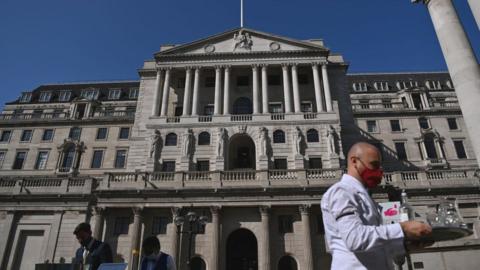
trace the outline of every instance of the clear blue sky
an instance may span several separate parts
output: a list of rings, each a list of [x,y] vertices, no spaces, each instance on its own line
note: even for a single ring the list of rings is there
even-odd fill
[[[184,43],[228,30],[239,26],[239,0],[72,0],[0,0],[0,104],[13,100],[23,91],[32,89],[43,83],[121,79],[138,79],[136,69],[141,67],[143,60],[152,58],[152,54],[158,50],[160,44],[173,43]],[[390,71],[426,71],[447,70],[426,8],[422,5],[414,5],[408,0],[245,0],[245,27],[299,39],[322,38],[333,52],[342,53],[347,61],[351,63],[349,72]],[[454,0],[456,7],[478,57],[480,53],[480,34],[466,0]]]

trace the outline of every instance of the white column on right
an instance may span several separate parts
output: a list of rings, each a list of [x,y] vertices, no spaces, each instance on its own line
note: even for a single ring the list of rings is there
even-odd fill
[[[224,70],[224,97],[223,110],[223,114],[226,115],[230,114],[230,66],[226,66]]]
[[[198,114],[198,100],[199,90],[200,72],[200,67],[196,67],[195,70],[194,78],[193,95],[192,110],[192,114],[193,116],[197,116]]]
[[[313,65],[312,63],[312,69],[314,81],[315,96],[317,112],[321,112],[325,110],[324,109],[322,98],[321,84],[319,73],[318,64],[314,63]]]
[[[157,69],[156,81],[155,83],[154,96],[153,100],[154,102],[152,108],[152,116],[158,116],[160,108],[160,99],[162,95],[162,71],[161,69]]]
[[[298,77],[297,66],[298,65],[294,64],[291,69],[292,77],[293,93],[294,103],[294,107],[295,113],[300,113],[301,111],[301,106],[299,88]]]
[[[166,116],[168,107],[169,92],[170,84],[170,75],[171,71],[168,67],[165,72],[165,78],[163,90],[162,104],[161,111],[161,116]]]
[[[472,145],[477,158],[478,165],[480,165],[480,125],[478,125],[478,117],[480,114],[480,68],[470,43],[459,19],[456,11],[451,0],[431,0],[422,2],[426,3],[436,33],[451,77],[468,132],[472,141]],[[470,3],[478,2],[478,0],[470,1]],[[478,7],[477,3],[471,6]]]
[[[477,23],[478,28],[480,29],[480,1],[476,0],[468,0],[468,2],[470,6],[472,12]]]
[[[324,92],[325,96],[325,100],[327,112],[331,112],[332,110],[332,104],[331,95],[330,86],[327,68],[327,63],[323,63],[325,64],[322,64],[322,75]]]
[[[187,67],[186,70],[186,74],[185,83],[184,92],[183,109],[182,116],[188,116],[190,112],[191,89],[191,84],[192,70],[190,67]]]
[[[220,104],[221,102],[221,90],[222,86],[221,81],[221,74],[222,68],[220,67],[215,67],[215,75],[216,73],[215,80],[215,85],[214,104],[214,115],[219,115],[221,112]]]
[[[290,84],[289,75],[288,69],[289,71],[289,65],[287,64],[282,64],[283,84],[284,95],[285,109],[285,113],[290,113],[291,111],[290,88]]]
[[[253,114],[258,114],[259,112],[259,80],[258,65],[253,65],[252,68],[252,74],[253,84],[252,82],[253,88]]]
[[[269,106],[268,102],[269,98],[268,89],[268,75],[267,71],[268,67],[267,65],[262,65],[262,113],[267,114],[269,111]]]

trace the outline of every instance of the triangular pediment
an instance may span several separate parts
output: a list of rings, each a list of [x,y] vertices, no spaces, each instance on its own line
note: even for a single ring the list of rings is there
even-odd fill
[[[160,52],[156,53],[155,56],[182,55],[217,54],[260,52],[272,52],[311,51],[323,51],[328,52],[328,49],[318,43],[297,40],[244,28],[239,28],[203,39],[182,45],[176,46]]]

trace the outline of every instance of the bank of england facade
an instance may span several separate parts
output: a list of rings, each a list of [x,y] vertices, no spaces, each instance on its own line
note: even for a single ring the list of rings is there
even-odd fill
[[[70,263],[78,245],[72,233],[77,223],[89,221],[96,237],[109,243],[113,247],[115,261],[129,263],[129,269],[136,269],[142,239],[153,234],[158,237],[165,252],[175,256],[180,269],[198,269],[224,270],[247,269],[329,269],[330,257],[326,246],[319,204],[323,194],[344,172],[346,151],[355,141],[368,141],[381,148],[386,174],[381,186],[372,193],[379,202],[399,199],[400,191],[405,188],[420,220],[436,208],[442,196],[456,197],[461,215],[475,234],[465,239],[437,244],[426,253],[412,254],[411,269],[474,269],[478,265],[480,201],[478,167],[449,75],[445,72],[347,74],[348,64],[341,55],[333,52],[320,39],[296,40],[245,28],[239,28],[183,45],[165,45],[138,70],[139,81],[109,81],[43,85],[21,94],[19,99],[6,104],[0,118],[0,269],[25,269],[39,262]],[[181,217],[188,218],[189,211],[207,217],[206,222],[195,224],[193,236],[181,232],[189,231],[188,219],[181,228],[174,223]]]

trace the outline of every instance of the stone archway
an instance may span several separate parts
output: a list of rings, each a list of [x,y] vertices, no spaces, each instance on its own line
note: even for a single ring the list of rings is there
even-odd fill
[[[232,136],[229,143],[227,165],[229,170],[234,170],[238,169],[242,170],[247,169],[251,170],[255,170],[256,166],[256,158],[255,143],[249,135],[245,134],[237,134]]]
[[[230,234],[227,240],[226,258],[226,269],[231,270],[258,270],[258,254],[257,252],[258,248],[257,244],[257,240],[254,234],[249,230],[242,228],[235,231]]]

